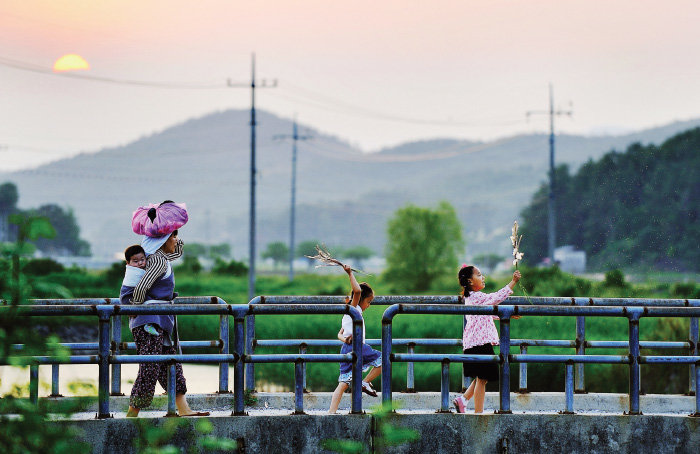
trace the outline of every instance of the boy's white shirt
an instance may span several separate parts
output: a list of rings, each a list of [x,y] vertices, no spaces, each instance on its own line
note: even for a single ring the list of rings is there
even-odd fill
[[[341,326],[343,330],[342,336],[345,338],[353,334],[353,326],[352,319],[349,314],[345,314],[342,319]],[[363,343],[366,343],[366,339],[364,319],[362,319],[363,325],[362,324],[363,334]]]

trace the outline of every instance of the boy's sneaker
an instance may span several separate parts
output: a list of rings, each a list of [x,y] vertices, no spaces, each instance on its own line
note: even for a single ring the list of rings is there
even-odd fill
[[[156,329],[153,325],[149,324],[145,324],[147,325],[144,325],[144,331],[152,335],[157,336],[159,335],[158,331]]]
[[[466,407],[463,401],[463,400],[462,396],[459,396],[453,400],[453,403],[457,411],[457,413],[466,413]]]
[[[377,397],[377,393],[372,387],[370,383],[368,382],[363,381],[362,384],[362,392],[363,392],[373,397]]]

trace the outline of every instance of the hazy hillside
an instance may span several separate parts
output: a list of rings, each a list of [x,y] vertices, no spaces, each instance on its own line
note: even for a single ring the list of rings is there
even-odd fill
[[[304,127],[302,131],[315,136],[313,140],[299,143],[298,172],[298,240],[320,239],[330,246],[364,244],[380,252],[384,244],[386,220],[395,209],[409,202],[426,205],[445,198],[454,205],[465,228],[469,254],[489,251],[508,252],[507,229],[546,176],[548,161],[547,135],[523,135],[486,143],[448,139],[413,142],[367,155],[341,140]],[[230,110],[187,121],[129,144],[63,160],[34,169],[0,176],[1,181],[11,180],[19,186],[20,207],[33,207],[49,201],[73,208],[83,231],[81,236],[90,241],[95,256],[112,255],[138,239],[130,230],[131,212],[141,204],[169,199],[187,202],[192,219],[182,232],[184,240],[230,242],[238,259],[247,255],[248,227],[250,143],[248,111]],[[258,169],[258,251],[271,241],[287,241],[290,197],[291,143],[273,137],[291,132],[291,121],[259,111],[257,163]],[[622,150],[632,142],[657,143],[678,132],[700,124],[699,119],[622,136],[594,137],[562,136],[557,137],[557,163],[568,162],[573,170],[591,157],[596,158],[613,149]]]

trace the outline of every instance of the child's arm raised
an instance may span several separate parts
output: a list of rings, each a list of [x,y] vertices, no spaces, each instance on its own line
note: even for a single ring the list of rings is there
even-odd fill
[[[353,274],[352,269],[349,265],[343,265],[343,270],[347,273],[349,277],[352,290],[352,300],[350,303],[353,307],[358,305],[361,294],[361,288],[359,284]]]

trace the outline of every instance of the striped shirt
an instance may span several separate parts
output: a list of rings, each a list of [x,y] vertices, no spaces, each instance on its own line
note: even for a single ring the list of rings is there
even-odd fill
[[[146,261],[145,274],[134,289],[132,301],[133,304],[139,304],[144,302],[148,291],[157,279],[164,275],[168,269],[168,263],[177,259],[183,255],[183,241],[179,238],[176,244],[175,251],[170,254],[165,253],[161,248],[153,254],[148,256]]]

